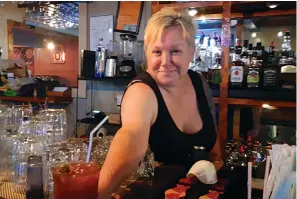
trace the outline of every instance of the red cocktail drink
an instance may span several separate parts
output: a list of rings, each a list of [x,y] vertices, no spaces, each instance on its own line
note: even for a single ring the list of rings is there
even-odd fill
[[[99,175],[100,170],[98,165],[94,162],[87,163],[83,162],[76,162],[72,163],[68,163],[60,164],[52,168],[54,184],[54,199],[97,199],[97,191]]]

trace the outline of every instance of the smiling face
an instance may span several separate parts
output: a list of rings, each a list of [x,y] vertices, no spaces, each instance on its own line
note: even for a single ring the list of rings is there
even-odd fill
[[[169,87],[177,85],[182,78],[186,75],[189,67],[189,63],[193,60],[194,52],[194,48],[189,46],[183,35],[183,29],[179,26],[173,26],[167,28],[163,30],[161,36],[154,41],[148,43],[146,52],[148,71],[156,81],[156,82],[162,86]]]

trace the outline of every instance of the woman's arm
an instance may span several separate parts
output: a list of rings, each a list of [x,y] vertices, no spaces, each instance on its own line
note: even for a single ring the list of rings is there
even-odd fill
[[[155,120],[157,115],[157,100],[152,90],[146,85],[141,83],[137,83],[129,87],[124,96],[121,109],[122,127],[116,134],[112,143],[105,161],[100,173],[98,189],[98,199],[110,199],[113,192],[116,191],[122,182],[137,169],[138,164],[143,158],[146,152],[148,146],[149,132],[151,126]]]

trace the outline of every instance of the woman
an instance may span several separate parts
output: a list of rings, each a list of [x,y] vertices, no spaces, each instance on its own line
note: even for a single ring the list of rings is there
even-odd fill
[[[220,160],[220,149],[218,140],[216,135],[214,105],[212,99],[211,92],[207,84],[200,74],[188,70],[189,64],[193,59],[195,48],[195,40],[196,28],[191,18],[186,11],[178,11],[172,8],[165,8],[152,16],[149,20],[145,32],[144,46],[147,60],[147,71],[141,74],[130,83],[123,97],[121,113],[122,126],[115,136],[110,148],[106,159],[101,171],[98,189],[98,198],[103,199],[107,199],[132,172],[136,170],[138,164],[143,158],[149,145],[155,156],[155,160],[167,164],[171,164],[187,166],[186,163],[190,152],[195,145],[204,146],[211,155],[210,160],[215,161]]]

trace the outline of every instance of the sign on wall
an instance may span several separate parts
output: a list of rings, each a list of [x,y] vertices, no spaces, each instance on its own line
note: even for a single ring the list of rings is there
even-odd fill
[[[113,15],[104,15],[102,16],[94,16],[90,17],[90,50],[92,51],[96,51],[97,47],[99,44],[99,39],[102,38],[103,40],[103,44],[107,49],[109,46],[109,42],[113,40],[113,25],[114,27]],[[108,49],[112,51],[114,50],[112,49]],[[112,48],[112,47],[113,46],[109,47]]]
[[[55,47],[51,52],[51,62],[54,64],[61,64],[65,63],[65,54],[64,49],[62,45],[55,45]]]

